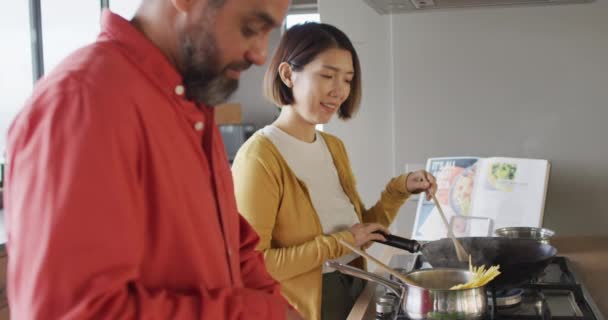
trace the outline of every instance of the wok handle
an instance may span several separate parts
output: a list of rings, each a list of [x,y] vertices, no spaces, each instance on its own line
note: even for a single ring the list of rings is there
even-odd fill
[[[384,232],[380,231],[376,231],[373,233],[378,233],[383,235],[386,239],[386,241],[382,241],[374,240],[376,242],[380,243],[397,248],[401,249],[406,250],[412,253],[418,253],[421,249],[421,245],[418,241],[405,238],[389,234],[385,234]]]

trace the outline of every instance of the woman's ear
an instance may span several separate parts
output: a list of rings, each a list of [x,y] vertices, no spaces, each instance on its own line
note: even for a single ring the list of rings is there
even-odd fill
[[[292,76],[293,74],[291,66],[286,62],[282,62],[279,66],[278,68],[278,72],[280,77],[282,81],[287,87],[291,88],[293,87],[293,83]]]

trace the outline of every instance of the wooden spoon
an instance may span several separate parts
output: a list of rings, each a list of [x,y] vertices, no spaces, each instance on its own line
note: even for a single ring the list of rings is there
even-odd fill
[[[469,255],[458,239],[454,235],[452,228],[450,228],[449,224],[440,204],[437,199],[433,193],[429,193],[431,196],[439,212],[447,230],[448,230],[448,237],[451,238],[456,250],[458,260],[461,262],[467,262]]]
[[[355,247],[340,239],[339,238],[339,243],[343,245],[357,254],[373,262],[380,267],[385,271],[392,275],[404,283],[412,286],[421,287],[414,281],[408,278],[404,275],[394,270],[380,261],[360,249]]]

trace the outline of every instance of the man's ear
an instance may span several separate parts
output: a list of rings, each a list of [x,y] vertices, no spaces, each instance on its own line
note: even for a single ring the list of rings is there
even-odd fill
[[[293,78],[292,80],[293,75],[293,71],[291,66],[286,62],[282,62],[279,66],[278,68],[278,72],[280,77],[282,81],[287,87],[292,88],[293,86]]]
[[[175,8],[178,12],[182,13],[190,11],[190,8],[193,4],[193,0],[171,0],[171,2]]]

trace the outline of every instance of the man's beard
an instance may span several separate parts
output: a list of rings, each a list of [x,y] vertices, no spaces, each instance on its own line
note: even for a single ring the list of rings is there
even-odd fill
[[[238,87],[238,80],[229,78],[224,75],[225,69],[246,70],[251,64],[246,62],[233,63],[224,68],[220,68],[219,54],[216,43],[215,38],[208,32],[209,28],[198,28],[187,34],[183,38],[181,46],[182,76],[187,98],[192,101],[212,106],[225,102]],[[199,43],[194,41],[195,38],[199,39]]]

